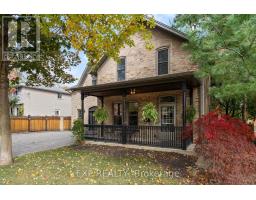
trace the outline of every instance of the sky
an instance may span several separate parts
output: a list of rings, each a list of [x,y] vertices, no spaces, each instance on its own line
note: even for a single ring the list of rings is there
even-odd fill
[[[87,60],[86,56],[82,52],[79,54],[81,61],[81,62],[78,66],[74,67],[72,67],[70,72],[77,80],[73,83],[68,86],[73,86],[77,84],[86,66]],[[155,19],[168,25],[170,25],[172,23],[175,16],[175,14],[156,14],[154,15]]]

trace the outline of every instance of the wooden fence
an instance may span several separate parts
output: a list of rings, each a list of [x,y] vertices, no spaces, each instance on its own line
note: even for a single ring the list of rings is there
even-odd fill
[[[12,133],[23,132],[28,132],[47,131],[55,131],[70,130],[71,128],[71,117],[65,117],[47,116],[43,117],[39,116],[28,116],[26,117],[11,117],[11,131]]]

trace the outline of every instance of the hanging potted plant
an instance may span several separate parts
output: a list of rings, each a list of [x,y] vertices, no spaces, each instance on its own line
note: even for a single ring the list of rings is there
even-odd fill
[[[94,113],[93,115],[98,124],[100,124],[107,120],[109,115],[108,114],[107,110],[103,107],[104,108],[97,108]]]
[[[155,105],[151,102],[147,103],[142,107],[142,117],[143,121],[148,123],[153,122],[155,124],[157,121],[158,117],[158,113]]]

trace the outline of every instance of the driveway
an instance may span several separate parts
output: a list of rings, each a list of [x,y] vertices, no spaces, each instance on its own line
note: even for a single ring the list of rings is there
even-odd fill
[[[22,133],[12,134],[13,146],[13,154],[14,156],[18,156],[23,155],[29,153],[42,151],[59,148],[64,146],[68,146],[74,144],[74,140],[70,131],[63,131],[59,132],[44,132],[26,133]]]

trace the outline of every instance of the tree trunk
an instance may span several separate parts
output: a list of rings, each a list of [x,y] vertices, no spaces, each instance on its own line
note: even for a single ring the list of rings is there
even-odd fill
[[[248,117],[247,108],[247,97],[244,97],[242,108],[242,120],[245,122],[247,122]]]
[[[0,150],[0,165],[8,165],[12,163],[13,163],[12,152],[12,140],[10,132],[10,120],[9,107],[8,90],[9,86],[8,75],[8,62],[1,62],[0,60],[0,134],[1,138],[0,143],[1,141]]]
[[[229,106],[229,100],[227,100],[225,106],[225,114],[228,115],[229,113],[229,108],[230,104]]]

